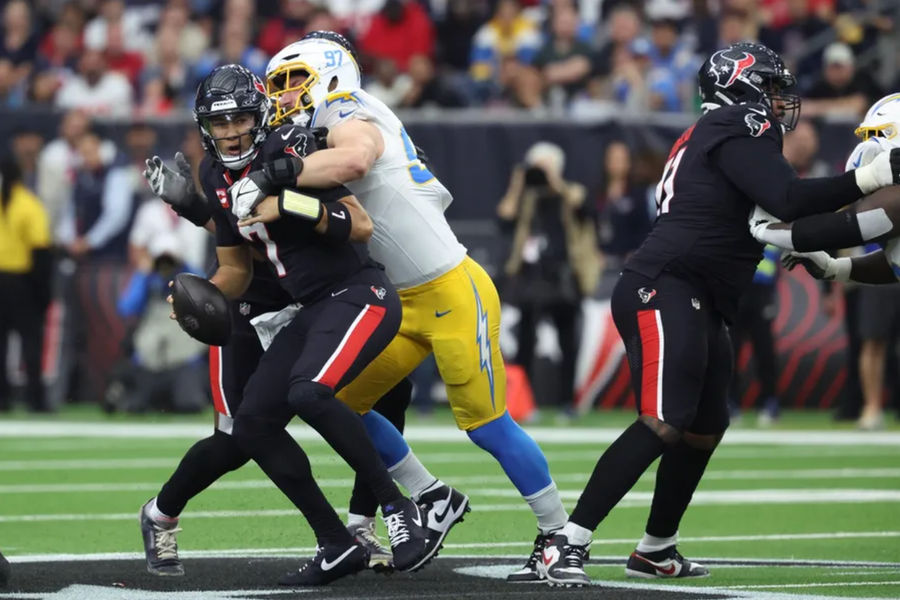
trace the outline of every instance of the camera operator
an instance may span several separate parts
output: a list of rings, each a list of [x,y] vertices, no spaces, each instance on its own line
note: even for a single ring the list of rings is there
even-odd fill
[[[521,313],[518,336],[519,346],[515,362],[524,368],[533,381],[534,356],[536,327],[542,316],[550,317],[556,328],[561,352],[561,395],[554,400],[557,404],[570,405],[574,398],[575,365],[578,345],[576,326],[582,298],[595,290],[600,270],[600,256],[597,250],[594,217],[583,185],[565,180],[563,176],[565,156],[561,148],[549,142],[538,142],[527,151],[523,165],[514,167],[508,189],[497,209],[503,227],[512,234],[511,248],[505,267],[504,300],[517,307]]]

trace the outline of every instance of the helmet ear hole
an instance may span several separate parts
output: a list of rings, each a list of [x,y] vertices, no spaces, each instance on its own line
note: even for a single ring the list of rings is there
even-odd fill
[[[338,84],[338,78],[337,76],[333,76],[329,82],[328,91],[331,92],[335,90]]]

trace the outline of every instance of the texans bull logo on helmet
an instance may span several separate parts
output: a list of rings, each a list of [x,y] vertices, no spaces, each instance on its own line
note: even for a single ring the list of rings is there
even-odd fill
[[[710,69],[711,73],[716,79],[716,84],[718,87],[727,88],[733,84],[740,76],[744,71],[754,65],[756,61],[755,57],[751,54],[741,51],[737,57],[732,55],[739,53],[731,49],[726,49],[718,52],[714,55]],[[721,57],[721,61],[715,60]]]

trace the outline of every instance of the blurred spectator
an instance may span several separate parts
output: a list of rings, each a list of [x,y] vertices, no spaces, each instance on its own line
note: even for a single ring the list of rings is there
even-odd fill
[[[12,153],[20,174],[22,182],[31,193],[37,193],[38,173],[38,160],[44,145],[44,139],[41,133],[27,124],[23,124],[14,132],[12,142]]]
[[[98,15],[87,24],[84,30],[84,44],[87,49],[103,51],[107,48],[110,26],[116,25],[122,28],[122,39],[126,48],[132,51],[141,51],[150,45],[148,37],[143,30],[143,17],[140,11],[128,8],[124,0],[102,0]]]
[[[819,157],[819,138],[816,128],[809,119],[801,119],[793,131],[787,133],[784,137],[783,153],[786,159],[801,177],[823,177],[831,175],[832,171],[826,162]]]
[[[757,398],[758,424],[765,427],[772,425],[780,416],[780,401],[775,394],[777,373],[776,354],[772,326],[778,310],[776,291],[776,286],[781,250],[768,244],[764,249],[762,258],[755,271],[752,284],[746,293],[741,297],[734,321],[729,329],[731,336],[734,360],[738,361],[742,347],[747,339],[751,343],[753,359],[757,376],[760,383],[760,393]],[[731,397],[732,411],[736,413],[740,408],[741,399],[738,395],[738,372],[736,368],[732,376],[730,393]]]
[[[362,53],[376,59],[381,58],[392,58],[401,72],[407,72],[409,60],[417,54],[433,57],[435,40],[434,28],[424,8],[416,0],[386,0],[382,8],[372,19],[368,28],[359,36],[359,48]]]
[[[71,202],[60,226],[61,239],[70,255],[77,259],[107,259],[124,261],[126,254],[126,245],[128,230],[133,213],[134,189],[127,167],[108,160],[103,156],[101,139],[96,133],[88,131],[78,141],[80,164],[76,170]]]
[[[472,56],[472,45],[474,36],[485,20],[487,8],[487,3],[482,0],[455,0],[448,3],[447,11],[443,19],[436,23],[437,43],[437,52],[440,62],[454,70],[462,72],[468,70]]]
[[[61,109],[79,108],[94,114],[117,117],[129,117],[132,112],[132,88],[125,76],[117,72],[109,70],[103,53],[96,50],[86,50],[79,61],[78,74],[68,79],[58,91],[56,97],[56,106]]]
[[[855,60],[852,49],[844,43],[834,42],[826,48],[823,55],[824,65],[822,77],[808,90],[803,101],[803,114],[808,117],[839,114],[856,117],[862,116],[869,105],[881,95],[876,83],[866,71],[855,69]]]
[[[44,315],[51,298],[51,279],[50,234],[46,212],[36,197],[22,184],[16,164],[8,158],[0,163],[0,410],[8,410],[11,405],[11,391],[7,373],[7,350],[9,334],[13,330],[19,334],[26,377],[26,399],[30,411],[48,411],[42,377],[43,333]]]
[[[252,25],[251,21],[230,17],[222,24],[219,35],[219,46],[205,53],[195,66],[194,73],[195,80],[191,87],[195,88],[197,83],[218,65],[234,63],[243,65],[259,76],[264,77],[268,59],[265,53],[251,44],[252,30]]]
[[[11,0],[6,5],[3,12],[3,42],[0,48],[0,58],[9,60],[15,68],[16,83],[28,76],[32,64],[36,57],[39,41],[32,19],[32,15],[28,3],[23,0]]]
[[[138,317],[138,323],[131,337],[133,372],[119,375],[124,380],[132,383],[126,394],[117,394],[111,406],[109,390],[106,395],[108,410],[123,410],[129,412],[143,412],[163,398],[175,412],[197,412],[206,407],[208,400],[204,385],[205,377],[202,359],[207,347],[187,336],[175,321],[169,318],[171,307],[165,299],[169,292],[168,283],[176,274],[190,270],[180,258],[178,240],[170,235],[161,235],[152,239],[117,304],[119,315],[126,318]]]
[[[174,42],[174,47],[165,49],[176,52],[182,60],[189,64],[198,61],[209,45],[209,34],[202,26],[190,20],[190,14],[186,3],[178,2],[170,2],[165,8],[162,13],[157,27],[156,42],[155,46],[149,44],[146,49],[155,48],[158,53],[162,46],[161,38],[165,35],[167,44]],[[153,57],[148,56],[148,62],[154,63]]]
[[[407,75],[399,72],[393,59],[387,58],[382,58],[374,60],[373,71],[373,78],[363,88],[392,108],[398,108],[403,100],[413,87],[412,79]]]
[[[109,69],[124,74],[133,86],[136,86],[139,77],[144,65],[143,55],[139,52],[131,51],[126,48],[123,36],[123,29],[121,23],[110,23],[107,27],[107,42],[104,53],[107,64]]]
[[[310,0],[280,0],[280,9],[276,15],[265,22],[257,37],[257,46],[271,57],[286,46],[300,39],[308,30],[308,23],[316,7]]]
[[[608,267],[616,269],[623,264],[628,255],[640,246],[651,227],[651,218],[648,212],[647,187],[639,184],[635,177],[630,149],[623,141],[611,141],[606,147],[604,158],[602,187],[596,201],[598,217],[598,242],[605,256],[609,258]]]
[[[673,81],[677,88],[680,101],[678,109],[683,110],[690,108],[693,99],[696,95],[696,80],[700,62],[687,43],[681,36],[679,22],[671,18],[664,17],[651,19],[651,43],[648,56],[655,71],[664,73],[665,79]]]
[[[553,9],[551,17],[551,36],[534,58],[534,64],[541,71],[544,83],[550,96],[550,105],[559,108],[571,100],[573,96],[585,88],[592,66],[592,50],[588,44],[578,39],[578,15],[573,6],[560,3]]]
[[[173,27],[158,30],[156,42],[155,64],[144,70],[142,77],[142,94],[138,110],[139,115],[146,116],[168,114],[174,107],[185,108],[193,101],[194,90],[192,86],[190,67],[183,59],[178,49],[178,33]]]
[[[651,57],[651,44],[647,39],[637,38],[628,49],[617,49],[613,57],[613,66],[611,82],[613,97],[628,110],[637,112],[652,111],[677,111],[683,109],[678,82],[674,74],[668,70],[654,68]]]
[[[641,16],[636,7],[628,2],[617,6],[610,11],[604,32],[600,51],[596,54],[592,72],[591,95],[596,98],[601,98],[610,95],[605,81],[613,71],[616,55],[629,50],[632,44],[640,35],[643,24]]]
[[[25,80],[18,77],[16,68],[10,60],[5,58],[0,58],[0,107],[4,106],[12,108],[19,108],[24,104],[26,96]]]
[[[520,66],[531,64],[541,45],[540,33],[535,24],[521,13],[521,8],[518,0],[499,0],[493,17],[479,29],[472,42],[471,75],[477,86],[479,98],[486,99],[499,93],[496,82],[500,80],[505,80],[514,86],[521,71]]]
[[[513,170],[507,192],[497,207],[497,213],[504,227],[512,232],[512,245],[505,267],[504,301],[514,305],[521,311],[518,336],[519,348],[515,362],[525,368],[530,377],[534,376],[533,367],[536,329],[541,316],[548,315],[556,326],[562,358],[562,385],[560,397],[553,400],[567,406],[574,401],[575,360],[578,346],[576,325],[583,296],[593,293],[599,277],[600,265],[590,204],[585,202],[586,194],[583,185],[563,179],[565,157],[561,148],[548,142],[538,142],[527,151],[524,163]]]
[[[408,75],[410,83],[410,87],[402,99],[401,107],[418,108],[431,106],[442,107],[464,107],[467,103],[467,99],[455,86],[445,79],[443,75],[437,71],[434,64],[430,58],[424,55],[416,55],[410,59]]]
[[[47,143],[39,156],[37,175],[37,186],[38,196],[47,210],[55,240],[59,237],[61,224],[65,221],[64,215],[69,209],[75,170],[80,160],[78,144],[90,128],[90,119],[86,112],[76,109],[68,112],[63,116],[59,126],[59,137]],[[109,141],[103,143],[101,151],[105,161],[111,161],[115,155],[115,146]]]

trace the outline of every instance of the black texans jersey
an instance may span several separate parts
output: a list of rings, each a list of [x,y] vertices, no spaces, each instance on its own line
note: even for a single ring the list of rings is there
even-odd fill
[[[305,146],[314,142],[308,129],[288,124],[272,132],[252,162],[240,172],[232,172],[207,156],[201,164],[200,179],[215,222],[217,246],[234,246],[249,242],[263,256],[267,258],[277,277],[279,284],[294,300],[306,304],[314,302],[342,281],[366,265],[373,264],[369,259],[365,244],[331,242],[313,231],[314,224],[306,220],[285,216],[271,223],[256,223],[250,226],[238,227],[236,218],[232,212],[227,190],[233,183],[264,164],[287,154],[304,157],[312,149]],[[316,198],[324,203],[333,202],[352,194],[341,186],[327,190],[299,189],[302,193]]]
[[[672,147],[656,192],[657,218],[648,237],[627,262],[625,268],[652,278],[665,271],[687,278],[706,292],[718,311],[730,322],[735,314],[738,298],[749,285],[761,256],[762,245],[749,234],[748,219],[755,203],[731,182],[716,165],[713,151],[725,141],[739,137],[760,138],[760,144],[777,144],[779,154],[783,143],[781,127],[770,112],[760,103],[722,107],[708,112],[682,134]],[[760,173],[760,186],[765,185],[766,173]]]
[[[239,309],[244,316],[254,317],[262,313],[279,310],[293,301],[291,295],[282,287],[278,278],[268,261],[253,260],[253,277],[248,288],[242,296],[238,299]]]

